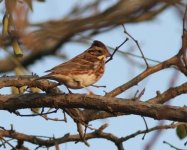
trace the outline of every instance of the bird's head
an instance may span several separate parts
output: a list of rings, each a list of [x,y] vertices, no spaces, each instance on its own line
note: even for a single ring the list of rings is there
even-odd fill
[[[96,40],[94,41],[93,42],[91,46],[88,50],[88,51],[90,54],[95,56],[99,59],[106,59],[106,58],[111,56],[111,55],[106,47],[102,42]]]

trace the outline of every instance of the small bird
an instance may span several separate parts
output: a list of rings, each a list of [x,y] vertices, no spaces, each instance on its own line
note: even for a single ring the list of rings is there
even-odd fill
[[[111,56],[111,55],[106,47],[102,42],[96,40],[92,43],[91,47],[82,53],[68,61],[57,66],[51,69],[46,71],[46,72],[50,72],[50,73],[35,80],[46,79],[48,79],[57,81],[59,86],[60,85],[64,84],[67,88],[69,92],[70,92],[69,88],[73,89],[77,89],[84,88],[90,92],[87,88],[88,86],[92,85],[100,79],[104,73],[106,59]]]

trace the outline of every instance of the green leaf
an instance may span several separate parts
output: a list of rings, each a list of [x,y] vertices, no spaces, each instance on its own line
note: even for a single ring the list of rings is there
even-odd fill
[[[178,125],[176,129],[176,133],[177,135],[180,139],[184,139],[187,135],[187,125],[185,124],[180,124],[182,125]]]

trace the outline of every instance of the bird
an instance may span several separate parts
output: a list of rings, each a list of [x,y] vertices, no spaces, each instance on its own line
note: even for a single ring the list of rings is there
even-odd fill
[[[90,92],[91,93],[89,89],[87,87],[92,85],[98,81],[103,75],[105,70],[105,63],[108,57],[112,56],[111,55],[108,50],[104,43],[100,42],[102,41],[95,40],[92,44],[87,50],[73,58],[68,61],[58,65],[51,69],[44,72],[49,72],[49,74],[40,77],[36,80],[46,79],[53,80],[59,83],[58,84],[58,85],[62,85],[62,84],[66,86],[69,92],[72,92],[68,89],[79,89],[83,88]]]

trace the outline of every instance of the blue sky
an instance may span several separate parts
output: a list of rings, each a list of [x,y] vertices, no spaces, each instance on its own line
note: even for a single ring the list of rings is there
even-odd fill
[[[179,19],[175,12],[174,8],[170,8],[154,19],[153,21],[135,24],[126,24],[126,28],[133,37],[138,40],[143,51],[146,57],[161,61],[171,57],[177,53],[181,46],[182,20]],[[69,132],[72,133],[77,133],[76,126],[70,118],[68,119],[68,123],[47,121],[40,117],[29,118],[19,117],[16,116],[7,112],[1,111],[0,116],[1,126],[9,127],[13,123],[16,131],[23,132],[30,134],[52,136],[53,134],[58,137]],[[118,86],[126,82],[142,72],[146,68],[139,68],[129,64],[125,56],[115,55],[114,59],[109,63],[107,65],[105,74],[97,84],[108,86],[104,90],[109,91]],[[30,20],[34,22],[43,21],[50,19],[56,19],[63,18],[63,16],[69,12],[74,4],[78,2],[78,0],[64,1],[57,0],[53,1],[46,1],[46,3],[39,3],[35,2],[33,7],[34,11],[30,15]],[[118,117],[110,119],[99,120],[91,123],[95,129],[104,123],[109,123],[109,127],[105,131],[110,132],[118,136],[124,136],[146,128],[141,116],[129,115],[130,116]],[[163,91],[168,88],[168,82],[171,78],[174,72],[172,69],[160,72],[153,75],[147,79],[143,80],[140,84],[120,95],[120,97],[129,98],[133,96],[137,89],[146,89],[145,93],[141,98],[145,100],[155,96],[157,90]],[[74,149],[88,150],[103,149],[113,150],[117,148],[112,143],[101,139],[94,139],[87,141],[92,145],[89,148],[81,143],[76,144],[72,143],[63,144],[60,148],[69,150]],[[122,27],[118,26],[116,29],[94,37],[93,40],[99,40],[103,42],[107,45],[115,48],[117,46],[127,37],[124,35]],[[163,132],[153,150],[164,149],[169,149],[169,145],[162,144],[162,141],[165,140],[171,143],[176,143],[174,145],[182,148],[185,141],[181,141],[176,137],[175,130],[168,130]],[[62,62],[62,60],[51,57],[46,57],[29,68],[31,71],[40,75],[44,75],[44,71],[49,69]],[[143,149],[144,146],[154,134],[150,133],[146,135],[145,140],[142,140],[142,135],[136,137],[124,143],[124,146],[126,150],[134,149],[139,150]],[[66,52],[68,58],[72,58],[90,46],[86,45],[69,42],[59,50],[62,53]],[[138,49],[131,39],[127,44],[120,48],[121,51],[129,51],[129,49],[133,49],[134,54],[140,55]],[[186,97],[184,95],[172,100],[172,105],[184,105]],[[159,122],[149,118],[146,118],[149,128],[154,126]],[[184,82],[186,78],[180,74],[176,85],[178,85]],[[103,95],[105,93],[100,89],[91,88],[95,93]],[[58,114],[51,115],[54,117],[64,117],[60,111]],[[87,91],[81,90],[75,90],[74,92],[78,93],[79,92],[84,93]],[[108,2],[100,8],[102,9],[111,4]],[[143,60],[137,60],[143,64]],[[65,90],[63,86],[60,89]],[[87,1],[83,0],[82,3]],[[116,2],[114,0],[110,2]],[[150,64],[154,64],[151,61]],[[1,89],[0,92],[4,92]]]

